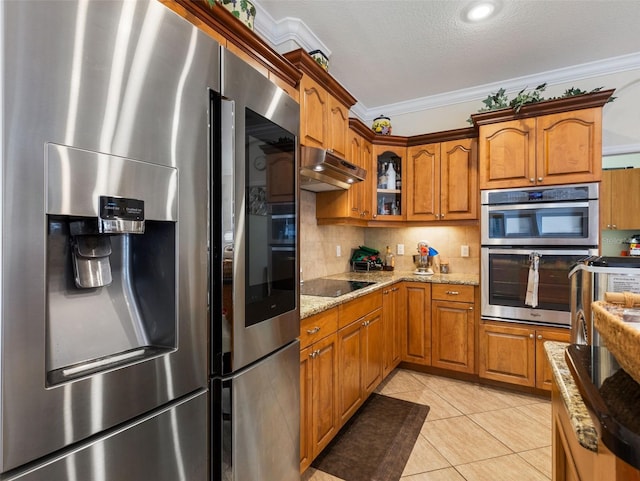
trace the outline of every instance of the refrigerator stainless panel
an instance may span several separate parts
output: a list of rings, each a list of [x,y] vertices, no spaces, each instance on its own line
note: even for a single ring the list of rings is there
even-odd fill
[[[246,308],[249,301],[247,285],[251,283],[250,276],[255,267],[248,263],[248,214],[251,203],[250,194],[252,186],[245,185],[248,177],[247,167],[250,163],[246,157],[247,131],[247,112],[256,113],[274,126],[275,130],[284,129],[294,137],[295,164],[292,172],[297,172],[298,155],[299,105],[282,90],[238,57],[223,49],[221,64],[222,123],[223,127],[221,165],[223,178],[227,182],[233,182],[233,192],[223,181],[222,216],[223,231],[217,241],[224,246],[233,244],[232,298],[233,302],[232,371],[236,371],[265,356],[296,338],[299,334],[299,306],[297,300],[292,309],[265,320],[253,323]],[[255,245],[251,249],[267,248],[268,227],[264,216],[264,238],[261,243],[254,237]],[[295,267],[293,281],[296,299],[299,286],[299,268]],[[214,317],[213,335],[220,331],[219,319]],[[297,192],[292,202],[295,211],[291,213],[298,217]],[[300,262],[296,258],[296,267]]]
[[[222,405],[223,419],[222,444],[224,449],[223,456],[222,478],[226,481],[264,480],[299,481],[299,455],[300,439],[299,422],[300,404],[299,381],[299,342],[297,340],[277,352],[222,382]],[[220,446],[214,438],[211,445],[215,448]],[[213,479],[217,479],[217,473],[213,472]]]
[[[2,383],[0,387],[0,472],[5,472],[101,432],[206,386],[207,372],[207,247],[208,107],[209,89],[219,90],[219,44],[157,1],[49,1],[0,1],[1,101],[1,246],[1,314],[0,360]],[[46,387],[46,315],[47,237],[45,148],[53,144],[70,147],[78,151],[95,152],[176,169],[179,197],[172,205],[177,206],[175,280],[176,347],[171,352],[82,379]],[[146,302],[157,302],[158,294],[149,296]],[[92,339],[100,344],[100,335]]]
[[[103,480],[132,481],[150,480],[157,481],[203,481],[208,479],[207,442],[207,425],[203,420],[207,417],[208,404],[206,391],[199,392],[150,415],[98,437],[67,452],[62,452],[28,468],[0,476],[1,481]]]

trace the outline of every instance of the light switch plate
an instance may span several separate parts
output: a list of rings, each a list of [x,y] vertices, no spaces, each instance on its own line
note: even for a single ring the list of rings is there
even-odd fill
[[[469,246],[467,245],[461,245],[461,257],[469,257]]]
[[[336,247],[336,257],[341,257],[341,247],[342,246],[338,245]]]
[[[397,255],[404,255],[404,244],[397,244]]]

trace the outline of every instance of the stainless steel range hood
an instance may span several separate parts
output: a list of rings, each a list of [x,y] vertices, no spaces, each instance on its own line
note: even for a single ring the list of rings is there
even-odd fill
[[[351,163],[334,154],[330,149],[324,149],[302,145],[301,150],[300,188],[308,191],[319,192],[334,190],[345,190],[350,188],[352,184],[363,181],[366,177],[366,170]]]

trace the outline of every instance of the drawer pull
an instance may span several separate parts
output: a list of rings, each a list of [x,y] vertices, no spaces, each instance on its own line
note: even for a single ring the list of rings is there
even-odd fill
[[[451,295],[459,295],[459,292],[457,291],[446,291],[446,294]]]
[[[317,326],[311,329],[307,329],[307,334],[311,334],[309,335],[315,334],[320,331],[321,328]]]
[[[319,355],[321,351],[319,350],[315,350],[310,353],[309,356],[314,359]]]

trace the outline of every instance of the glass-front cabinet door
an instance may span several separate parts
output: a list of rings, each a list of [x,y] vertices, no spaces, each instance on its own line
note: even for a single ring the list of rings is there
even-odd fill
[[[404,178],[405,171],[404,164],[406,156],[406,147],[400,147],[385,145],[375,145],[374,150],[374,166],[376,175],[375,180],[376,184],[375,189],[376,194],[375,199],[375,213],[373,217],[376,220],[403,220],[405,217],[405,207],[403,199],[404,185]]]

